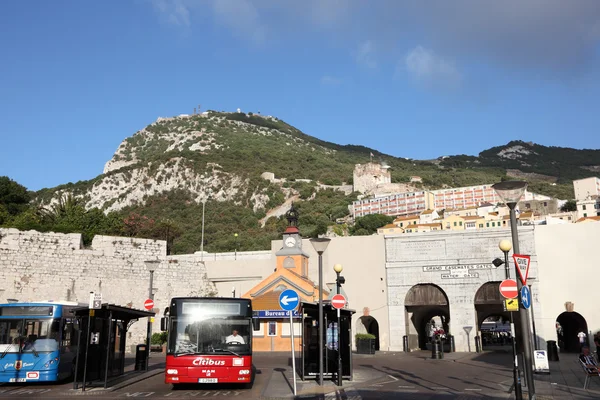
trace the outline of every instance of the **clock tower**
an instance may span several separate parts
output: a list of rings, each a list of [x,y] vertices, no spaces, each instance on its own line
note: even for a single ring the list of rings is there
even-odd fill
[[[299,233],[298,224],[298,212],[292,203],[291,207],[286,214],[286,218],[288,221],[288,226],[283,234],[283,246],[276,254],[277,259],[276,261],[277,265],[276,270],[281,269],[285,269],[290,270],[304,277],[308,276],[308,261],[309,255],[302,250],[302,239]]]

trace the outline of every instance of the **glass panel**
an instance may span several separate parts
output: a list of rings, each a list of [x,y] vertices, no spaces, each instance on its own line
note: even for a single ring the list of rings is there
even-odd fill
[[[59,339],[60,333],[59,329],[60,325],[59,320],[43,319],[32,319],[22,320],[0,320],[0,352],[4,353],[33,352],[49,352],[58,350]]]
[[[4,320],[0,320],[0,353],[18,353],[20,348],[18,339],[21,335],[23,320]]]
[[[224,318],[216,317],[189,316],[183,317],[172,318],[169,340],[169,352],[179,355],[186,354],[213,354],[217,353],[226,354],[249,354],[251,350],[251,324],[250,319],[236,317]]]

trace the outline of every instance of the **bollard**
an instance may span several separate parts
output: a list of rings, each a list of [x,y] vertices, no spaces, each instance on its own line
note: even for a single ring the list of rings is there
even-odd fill
[[[408,337],[409,336],[405,335],[403,337],[403,351],[405,352],[409,352]]]
[[[450,341],[450,352],[456,352],[455,345],[455,340],[453,335],[450,335],[449,339]]]
[[[482,352],[481,343],[481,338],[479,336],[475,336],[475,344],[477,354]]]
[[[432,359],[441,359],[442,357],[440,351],[440,341],[438,340],[433,340],[432,343]]]
[[[559,361],[558,349],[557,346],[556,341],[552,340],[548,340],[550,341],[547,341],[547,351],[548,361]]]

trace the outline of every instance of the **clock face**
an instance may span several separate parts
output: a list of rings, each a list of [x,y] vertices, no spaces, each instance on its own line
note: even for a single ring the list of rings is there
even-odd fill
[[[296,240],[295,238],[290,236],[291,237],[286,238],[285,240],[285,244],[287,247],[291,247],[295,246],[296,242]]]

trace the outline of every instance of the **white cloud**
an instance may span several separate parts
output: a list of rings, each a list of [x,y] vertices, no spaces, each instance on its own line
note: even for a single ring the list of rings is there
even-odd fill
[[[190,14],[189,3],[183,0],[153,0],[152,3],[154,9],[163,21],[178,26],[185,27],[189,27],[191,22],[190,19]]]
[[[355,56],[356,62],[360,65],[368,68],[373,69],[377,68],[378,64],[375,58],[375,47],[374,43],[370,40],[366,40],[360,44],[357,51]]]
[[[258,45],[262,45],[266,42],[267,27],[261,22],[258,10],[249,0],[217,0],[213,2],[213,9],[216,19],[241,38],[247,39]]]
[[[333,76],[327,75],[321,77],[320,82],[322,85],[331,86],[336,86],[342,83],[342,79]]]
[[[462,76],[453,63],[437,55],[432,51],[421,46],[417,46],[407,54],[398,67],[397,73],[405,68],[411,76],[419,82],[429,86],[443,86],[449,88],[454,88],[459,87],[462,81]]]

